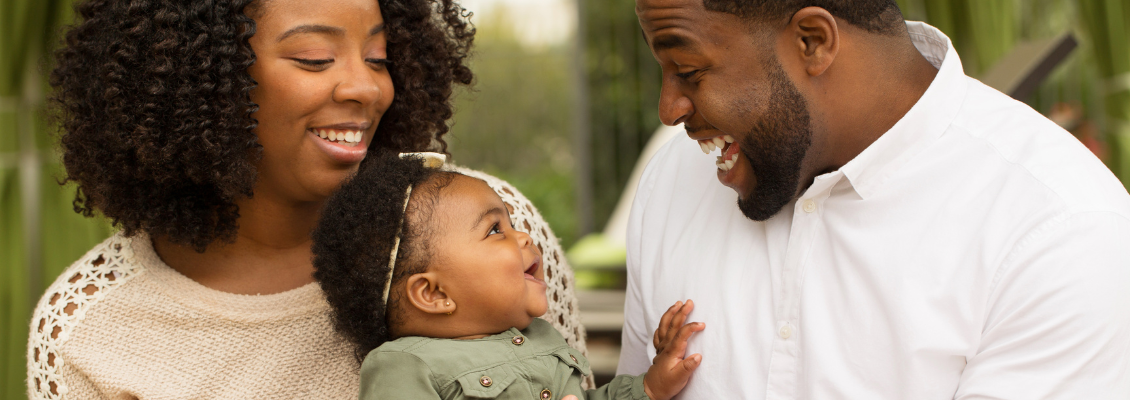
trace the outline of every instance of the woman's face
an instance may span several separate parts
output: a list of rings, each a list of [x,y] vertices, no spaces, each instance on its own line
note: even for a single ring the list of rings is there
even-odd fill
[[[260,108],[253,116],[259,121],[255,132],[263,148],[255,191],[256,198],[266,196],[294,202],[320,202],[330,195],[356,169],[364,157],[381,117],[393,100],[393,86],[386,64],[386,39],[381,12],[377,0],[269,0],[255,18],[256,31],[250,42],[257,59],[248,71],[259,86],[251,92],[251,98]]]

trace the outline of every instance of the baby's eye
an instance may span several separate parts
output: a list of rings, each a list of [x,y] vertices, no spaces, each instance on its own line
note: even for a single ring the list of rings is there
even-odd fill
[[[497,234],[501,234],[502,232],[499,226],[497,223],[493,225],[488,233],[488,237],[490,235]]]

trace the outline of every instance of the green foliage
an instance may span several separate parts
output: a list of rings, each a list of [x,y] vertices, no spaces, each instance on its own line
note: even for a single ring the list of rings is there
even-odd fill
[[[1109,152],[1108,166],[1125,182],[1130,182],[1130,121],[1130,63],[1130,4],[1121,0],[897,0],[906,18],[925,21],[945,32],[953,41],[968,74],[977,77],[1020,41],[1047,38],[1068,31],[1074,32],[1081,45],[1041,86],[1033,97],[1026,102],[1035,109],[1047,114],[1057,102],[1082,105],[1085,119],[1096,121],[1105,126],[1105,138]]]
[[[629,178],[638,156],[651,136],[661,124],[658,114],[658,105],[661,71],[642,36],[636,15],[634,0],[577,0],[583,15],[582,39],[585,45],[585,57],[591,132],[591,164],[593,192],[593,213],[596,228],[604,226]]]
[[[1111,153],[1110,167],[1123,179],[1124,184],[1130,182],[1130,21],[1130,5],[1124,0],[1078,0],[1083,25],[1091,38],[1096,63],[1101,81],[1100,85],[1105,114],[1104,119],[1106,123]]]
[[[508,27],[510,15],[503,8],[490,11],[490,19],[475,22],[478,29],[472,67],[476,74],[474,89],[458,97],[451,131],[447,138],[449,149],[456,163],[487,172],[509,181],[533,202],[565,245],[571,244],[577,237],[572,151],[574,85],[570,69],[572,53],[567,45],[543,47],[525,47]]]

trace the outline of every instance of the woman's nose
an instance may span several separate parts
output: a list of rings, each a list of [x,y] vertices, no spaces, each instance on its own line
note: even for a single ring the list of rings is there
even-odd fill
[[[340,81],[334,90],[333,97],[334,101],[339,103],[356,102],[363,106],[368,106],[377,102],[382,96],[384,90],[381,86],[382,78],[389,79],[387,69],[374,70],[362,60],[350,63],[343,71]]]
[[[659,115],[662,123],[669,126],[677,125],[686,121],[694,112],[694,107],[690,100],[680,89],[678,83],[674,81],[674,77],[665,78],[661,88],[659,103]]]

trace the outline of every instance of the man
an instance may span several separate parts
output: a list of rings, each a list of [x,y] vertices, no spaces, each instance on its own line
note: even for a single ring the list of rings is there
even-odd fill
[[[1030,108],[966,76],[948,38],[927,24],[903,21],[894,0],[636,0],[642,32],[664,71],[659,113],[665,125],[683,124],[693,142],[677,137],[654,157],[642,178],[628,227],[628,300],[619,373],[642,374],[655,354],[650,338],[667,306],[682,298],[695,301],[691,321],[705,322],[705,330],[692,339],[687,353],[702,353],[702,364],[680,398],[699,399],[1128,399],[1130,388],[1130,196],[1108,169],[1074,138]]]

